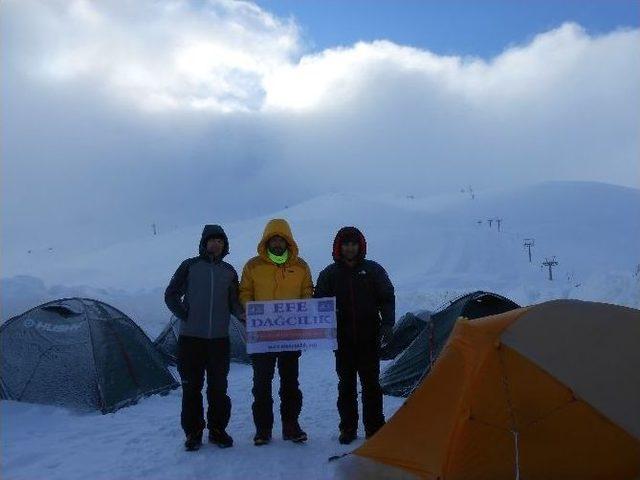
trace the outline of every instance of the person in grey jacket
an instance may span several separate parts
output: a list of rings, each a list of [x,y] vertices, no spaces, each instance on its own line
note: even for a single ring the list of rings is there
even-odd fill
[[[226,432],[231,410],[231,401],[227,394],[227,378],[229,370],[230,355],[228,331],[231,312],[240,319],[244,321],[244,313],[238,298],[239,282],[235,268],[222,260],[229,252],[229,242],[224,230],[218,225],[205,225],[199,244],[199,255],[182,262],[174,274],[165,292],[165,303],[174,315],[180,319],[180,332],[178,342],[178,369],[181,379],[183,392],[181,418],[181,425],[186,435],[185,448],[190,451],[199,449],[202,443],[203,429],[208,426],[209,441],[223,448],[233,446],[233,440]],[[202,392],[205,374],[207,379],[207,422],[204,421]]]

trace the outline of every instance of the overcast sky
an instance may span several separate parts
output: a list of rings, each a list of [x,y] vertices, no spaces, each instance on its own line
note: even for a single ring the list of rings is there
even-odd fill
[[[510,39],[496,55],[474,55],[440,47],[457,32],[443,32],[434,51],[426,44],[408,46],[388,37],[310,49],[309,30],[294,14],[280,16],[250,2],[153,0],[95,2],[10,0],[2,2],[2,125],[2,239],[6,248],[43,236],[62,242],[75,234],[88,243],[148,233],[152,221],[166,228],[204,221],[215,222],[270,211],[323,193],[338,191],[391,192],[420,195],[453,191],[470,184],[478,189],[551,180],[589,180],[640,187],[640,33],[636,25],[594,32],[569,18],[535,34]]]

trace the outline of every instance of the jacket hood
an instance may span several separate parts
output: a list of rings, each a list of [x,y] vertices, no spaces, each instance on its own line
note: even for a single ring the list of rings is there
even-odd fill
[[[367,249],[366,239],[363,234],[358,228],[352,226],[348,226],[340,229],[336,235],[333,245],[333,250],[332,255],[335,262],[342,260],[341,250],[341,246],[345,239],[355,239],[359,245],[359,253],[357,258],[360,262],[366,257]]]
[[[262,238],[257,247],[257,252],[264,259],[269,260],[267,252],[267,243],[269,239],[276,235],[282,237],[287,241],[289,253],[288,263],[296,259],[297,259],[299,251],[298,245],[293,237],[290,227],[287,221],[283,219],[271,219],[265,227]]]
[[[229,243],[228,238],[223,228],[219,225],[205,225],[202,234],[199,245],[199,256],[206,256],[206,242],[208,238],[213,237],[219,237],[223,238],[224,242],[224,248],[221,257],[222,258],[229,254]]]

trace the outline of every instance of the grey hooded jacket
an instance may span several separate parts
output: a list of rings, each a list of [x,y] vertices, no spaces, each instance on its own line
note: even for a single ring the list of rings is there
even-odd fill
[[[232,312],[237,318],[242,315],[243,309],[238,300],[238,275],[233,267],[221,259],[229,253],[229,242],[224,230],[218,225],[205,225],[199,245],[199,256],[184,260],[174,274],[165,292],[165,303],[174,315],[180,319],[180,335],[204,338],[223,338],[228,336],[230,315]],[[206,242],[211,237],[221,237],[225,244],[221,258],[212,261],[206,253]]]

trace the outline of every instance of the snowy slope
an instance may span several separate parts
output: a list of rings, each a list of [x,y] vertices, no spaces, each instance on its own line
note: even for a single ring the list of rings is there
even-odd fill
[[[347,223],[360,226],[368,238],[370,257],[385,264],[398,290],[398,315],[409,309],[432,308],[462,291],[485,289],[496,291],[524,305],[560,296],[611,302],[640,307],[640,282],[634,271],[640,262],[640,191],[600,184],[574,183],[550,183],[527,188],[477,193],[473,201],[466,192],[436,197],[378,196],[374,198],[351,194],[334,194],[317,198],[271,215],[288,219],[315,276],[330,259],[331,243],[336,230]],[[237,442],[233,449],[221,450],[208,445],[196,454],[182,452],[179,422],[180,390],[165,397],[155,396],[110,415],[81,415],[58,408],[0,401],[1,478],[94,479],[327,478],[332,471],[327,457],[350,450],[337,444],[336,380],[331,352],[304,353],[301,360],[301,385],[305,399],[301,421],[311,438],[307,445],[294,445],[278,440],[261,450],[252,446],[253,424],[251,416],[251,368],[233,364],[229,379],[233,410],[229,430]],[[98,251],[64,255],[44,249],[3,257],[2,316],[7,317],[51,298],[78,294],[98,297],[126,311],[154,337],[169,317],[162,300],[163,288],[181,259],[194,254],[202,226],[197,226],[110,246]],[[268,216],[224,225],[231,239],[230,261],[238,270],[253,253]],[[549,282],[539,263],[548,255],[557,255],[556,281]],[[535,237],[534,260],[530,265],[521,241],[526,237]],[[390,416],[404,400],[385,396],[385,412]],[[486,218],[502,217],[501,233],[487,225]],[[280,433],[277,419],[274,433]]]
[[[640,306],[639,284],[634,273],[640,261],[640,251],[636,244],[640,234],[640,191],[606,184],[563,182],[537,185],[528,188],[476,193],[474,201],[468,194],[457,192],[449,196],[408,198],[404,196],[380,195],[376,197],[347,194],[326,195],[270,215],[224,225],[231,240],[231,254],[227,259],[240,271],[245,261],[255,254],[255,247],[267,220],[273,217],[283,217],[289,220],[301,248],[301,253],[310,263],[314,276],[329,262],[332,238],[339,227],[348,224],[358,225],[364,232],[369,242],[369,256],[386,266],[398,290],[399,313],[416,308],[431,308],[459,292],[477,289],[495,290],[522,304],[528,304],[551,298],[568,297],[612,302],[632,306]],[[196,251],[201,224],[168,233],[113,245],[103,250],[73,255],[45,251],[22,252],[3,259],[2,315],[4,319],[51,297],[75,294],[94,295],[112,303],[128,313],[153,335],[159,331],[168,316],[162,300],[162,291],[179,262]],[[555,282],[549,282],[540,262],[554,254],[560,263],[554,270]],[[529,263],[522,241],[528,237],[534,237],[533,263]],[[489,228],[487,218],[503,218],[499,233],[495,223]]]

